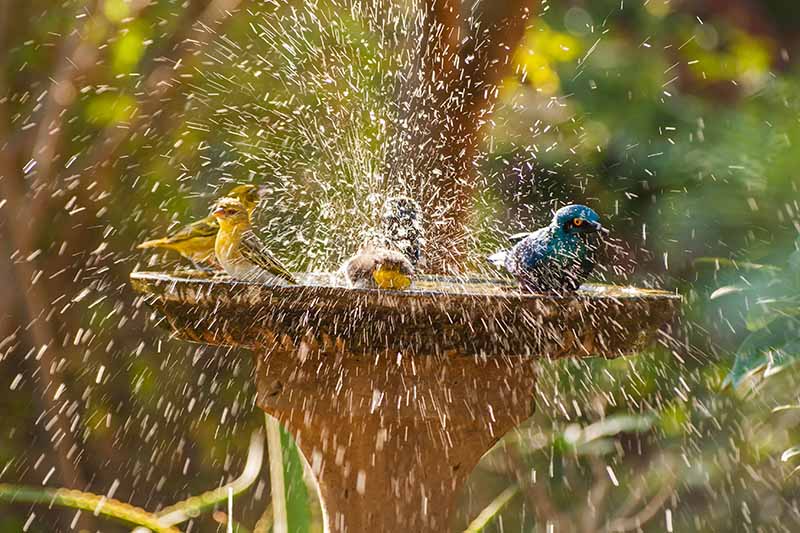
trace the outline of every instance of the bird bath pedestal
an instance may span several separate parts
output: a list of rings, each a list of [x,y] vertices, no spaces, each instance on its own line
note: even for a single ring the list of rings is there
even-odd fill
[[[564,357],[619,356],[641,349],[674,314],[680,298],[666,292],[594,286],[562,298],[522,294],[496,280],[454,284],[427,278],[416,283],[416,289],[404,292],[349,289],[333,285],[327,276],[308,276],[300,286],[276,287],[217,279],[202,279],[186,273],[135,272],[131,276],[134,288],[167,319],[177,338],[206,344],[249,348],[255,355],[258,406],[281,421],[293,435],[317,477],[329,530],[336,532],[441,532],[449,530],[456,492],[483,454],[506,433],[531,416],[534,408],[535,360]]]

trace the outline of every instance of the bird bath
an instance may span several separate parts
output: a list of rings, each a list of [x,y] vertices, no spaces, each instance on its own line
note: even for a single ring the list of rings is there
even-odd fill
[[[268,286],[186,273],[134,272],[131,277],[134,288],[165,317],[178,339],[214,345],[243,347],[255,353],[258,406],[281,421],[293,435],[317,477],[329,530],[336,532],[439,532],[449,530],[456,492],[483,454],[506,433],[531,416],[534,408],[535,366],[536,359],[600,356],[611,358],[635,352],[650,342],[658,329],[674,315],[681,297],[661,291],[588,285],[576,294],[563,297],[521,294],[502,280],[470,280],[454,283],[441,278],[421,278],[412,290],[400,292],[338,287],[332,274],[306,275],[299,286]]]

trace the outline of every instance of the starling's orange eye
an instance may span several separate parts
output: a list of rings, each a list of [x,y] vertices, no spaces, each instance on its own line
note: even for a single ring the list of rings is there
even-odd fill
[[[581,218],[574,218],[573,221],[573,225],[577,227],[581,226],[584,222],[585,221]]]

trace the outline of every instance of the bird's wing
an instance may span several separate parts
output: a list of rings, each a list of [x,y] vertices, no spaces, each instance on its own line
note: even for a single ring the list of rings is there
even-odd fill
[[[210,216],[203,219],[184,226],[180,228],[175,232],[168,235],[168,239],[173,242],[178,242],[192,238],[207,237],[215,236],[219,228],[216,218]]]
[[[211,217],[206,218],[181,227],[164,238],[146,241],[138,246],[139,249],[158,247],[171,247],[176,245],[180,245],[194,239],[211,238],[215,237],[218,230],[218,224],[215,218]]]
[[[584,278],[590,275],[594,269],[596,265],[596,261],[593,254],[588,254],[581,259],[581,273]]]
[[[497,252],[487,258],[489,262],[500,268],[506,268],[506,263],[510,253],[518,261],[521,254],[526,258],[526,268],[532,268],[542,258],[546,257],[546,227],[536,231],[519,233],[509,236],[508,240],[513,243],[512,249],[502,250]],[[520,254],[516,253],[517,248],[525,246],[527,248],[526,253]]]
[[[528,270],[541,267],[545,268],[545,263],[551,258],[553,250],[552,249],[551,234],[548,228],[543,228],[529,234],[514,247],[514,256],[524,269]]]
[[[521,241],[527,237],[533,234],[533,232],[521,232],[508,236],[507,240],[513,245]]]
[[[498,268],[504,268],[508,252],[507,250],[501,250],[487,257],[488,261]]]
[[[298,283],[291,273],[281,264],[279,260],[272,255],[256,235],[250,231],[243,233],[241,241],[241,253],[246,259],[273,275],[294,284]]]
[[[587,254],[579,259],[575,265],[576,271],[565,270],[563,273],[563,280],[566,287],[571,290],[578,290],[582,284],[594,269],[596,262],[591,254]]]

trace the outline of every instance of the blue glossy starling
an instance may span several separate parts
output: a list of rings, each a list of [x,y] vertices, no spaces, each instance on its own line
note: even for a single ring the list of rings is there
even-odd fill
[[[596,244],[589,236],[608,232],[600,223],[596,212],[584,205],[570,205],[560,209],[556,212],[550,225],[531,233],[524,233],[513,235],[508,239],[515,245],[509,250],[504,250],[489,256],[489,261],[499,267],[504,268],[518,280],[522,289],[527,292],[550,293],[562,293],[576,291],[594,269]]]

